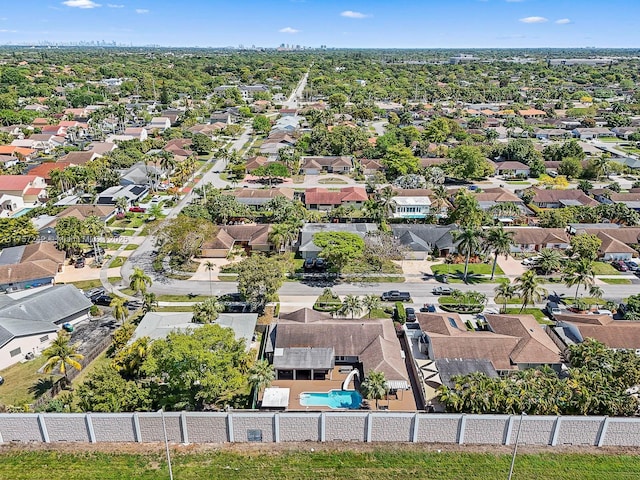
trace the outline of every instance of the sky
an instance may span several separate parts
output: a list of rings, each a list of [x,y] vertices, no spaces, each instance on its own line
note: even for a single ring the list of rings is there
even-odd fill
[[[637,24],[640,13],[640,0],[277,0],[3,0],[0,10],[0,44],[97,41],[115,42],[119,44],[200,47],[245,46],[276,47],[282,44],[336,48],[426,48],[611,47],[640,47],[640,35]]]

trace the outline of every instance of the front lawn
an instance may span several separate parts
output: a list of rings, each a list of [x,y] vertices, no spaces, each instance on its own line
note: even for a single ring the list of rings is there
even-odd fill
[[[33,360],[15,364],[0,372],[0,376],[4,378],[5,382],[0,388],[0,405],[12,405],[20,407],[31,403],[37,398],[35,392],[34,388],[39,382],[43,392],[48,390],[59,377],[48,374],[41,374],[37,372],[44,364],[46,360],[44,356],[38,356]]]
[[[538,323],[552,325],[553,323],[540,309],[534,308],[526,308],[520,312],[520,308],[507,308],[506,314],[514,315],[525,314],[529,314],[534,316]]]
[[[101,279],[94,279],[93,280],[89,280],[73,282],[68,283],[77,287],[76,288],[83,290],[89,290],[87,289],[97,288],[102,286]],[[119,277],[107,277],[110,284],[118,283],[122,279]]]
[[[627,285],[632,284],[632,280],[625,278],[602,278],[600,280],[607,284],[616,285]]]
[[[185,295],[174,295],[167,294],[163,295],[157,295],[157,301],[162,302],[202,302],[211,297],[207,295],[197,295],[193,296]]]
[[[431,266],[432,273],[435,275],[441,275],[445,274],[462,276],[464,272],[464,264],[437,264]],[[480,264],[468,264],[468,275],[491,275],[492,264],[478,263]],[[497,264],[495,274],[498,275],[504,275],[503,270]]]
[[[119,256],[110,261],[109,268],[117,268],[122,266],[126,260],[126,257],[123,257]]]
[[[611,265],[607,263],[601,262],[593,262],[593,270],[595,275],[620,275],[620,272]]]

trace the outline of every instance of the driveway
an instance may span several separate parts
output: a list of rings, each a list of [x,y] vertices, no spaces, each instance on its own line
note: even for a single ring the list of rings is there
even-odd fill
[[[521,262],[515,259],[511,256],[507,256],[506,260],[504,256],[498,256],[498,264],[503,271],[504,271],[505,275],[512,278],[520,276],[528,270],[521,264]]]

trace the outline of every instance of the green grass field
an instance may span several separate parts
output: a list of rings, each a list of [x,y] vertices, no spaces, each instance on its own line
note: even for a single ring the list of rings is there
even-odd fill
[[[401,479],[482,479],[487,480],[507,478],[510,462],[509,454],[445,452],[421,450],[413,446],[398,446],[393,449],[383,447],[336,451],[327,450],[312,443],[303,451],[295,451],[239,453],[224,451],[190,454],[174,454],[172,461],[174,478],[184,480],[211,478],[230,480],[253,478],[286,480],[291,479],[343,479],[347,480],[396,478]],[[122,479],[147,480],[169,478],[166,462],[160,451],[152,454],[119,454],[90,452],[73,454],[56,451],[34,451],[28,452],[14,450],[0,454],[0,477],[15,480],[42,478],[49,480]],[[572,479],[591,480],[626,479],[637,478],[640,467],[640,457],[629,455],[551,453],[529,454],[518,454],[513,475],[519,480],[545,479],[549,480]],[[319,451],[312,452],[314,445]]]
[[[553,322],[544,314],[542,310],[535,308],[525,308],[521,313],[519,307],[517,308],[507,308],[506,313],[512,315],[525,314],[529,314],[534,316],[538,323],[543,324],[553,324]]]
[[[604,283],[614,285],[625,285],[632,284],[632,281],[628,279],[624,278],[603,278],[601,279]]]
[[[39,356],[33,360],[22,363],[15,364],[1,371],[0,374],[5,380],[4,384],[0,387],[0,404],[7,405],[21,406],[31,403],[35,400],[37,395],[34,387],[40,380],[44,390],[51,387],[52,383],[60,377],[58,375],[44,374],[37,373],[44,364],[46,360],[43,356]]]
[[[462,275],[464,272],[464,264],[438,264],[430,266],[434,275],[442,274],[457,275]],[[492,264],[486,264],[480,263],[478,264],[469,264],[468,269],[468,275],[491,275]],[[495,272],[496,276],[505,274],[498,264]]]
[[[597,275],[620,275],[620,272],[611,265],[607,263],[601,262],[594,262],[593,266],[594,274]]]

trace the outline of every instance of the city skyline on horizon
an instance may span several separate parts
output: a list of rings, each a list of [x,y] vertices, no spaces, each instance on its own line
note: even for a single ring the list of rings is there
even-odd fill
[[[78,44],[103,41],[123,46],[141,46],[221,48],[234,46],[273,48],[286,44],[317,48],[324,44],[329,48],[468,49],[479,48],[640,48],[634,22],[640,13],[640,3],[633,0],[610,0],[605,7],[599,0],[544,0],[465,0],[410,2],[400,5],[380,0],[346,2],[339,0],[276,0],[272,2],[242,0],[232,3],[219,1],[193,0],[179,3],[167,0],[139,0],[108,3],[101,0],[27,0],[20,5],[12,4],[4,6],[0,19],[0,45]],[[40,15],[34,18],[32,9],[24,8],[25,3],[40,7]]]

